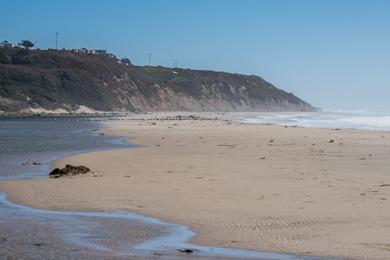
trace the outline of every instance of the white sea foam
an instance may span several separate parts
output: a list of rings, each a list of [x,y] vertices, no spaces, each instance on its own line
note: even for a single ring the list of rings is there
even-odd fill
[[[356,129],[381,130],[390,131],[390,113],[378,113],[362,111],[357,111],[355,112],[325,112],[303,113],[263,113],[255,114],[239,119],[240,122],[247,123],[274,124],[281,125],[310,127],[321,128],[343,128]]]

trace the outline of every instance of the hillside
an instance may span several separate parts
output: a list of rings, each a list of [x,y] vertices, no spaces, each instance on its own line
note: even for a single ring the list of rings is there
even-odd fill
[[[63,111],[83,111],[87,110],[112,111],[249,111],[310,111],[315,110],[312,106],[291,94],[277,88],[259,77],[220,72],[147,66],[143,67],[122,62],[115,58],[108,55],[96,55],[84,53],[76,53],[68,51],[47,51],[15,49],[0,49],[0,112],[20,112],[52,110]]]

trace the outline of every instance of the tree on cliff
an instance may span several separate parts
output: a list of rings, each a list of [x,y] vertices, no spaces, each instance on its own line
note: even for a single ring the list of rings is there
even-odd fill
[[[123,58],[122,57],[121,62],[127,65],[132,65],[131,61],[129,61],[131,60],[127,58]]]
[[[22,40],[22,42],[18,44],[22,46],[27,50],[30,48],[32,48],[34,45],[31,41],[27,40]]]

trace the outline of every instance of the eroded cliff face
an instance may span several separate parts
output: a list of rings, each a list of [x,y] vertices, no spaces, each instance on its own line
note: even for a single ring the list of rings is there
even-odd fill
[[[70,111],[89,112],[96,110],[103,111],[314,111],[312,106],[291,94],[275,87],[259,77],[220,72],[158,67],[142,67],[122,63],[114,57],[106,55],[96,55],[63,51],[42,51],[6,50],[2,49],[0,53],[0,110],[5,112],[38,111],[44,111],[53,110],[66,113]]]

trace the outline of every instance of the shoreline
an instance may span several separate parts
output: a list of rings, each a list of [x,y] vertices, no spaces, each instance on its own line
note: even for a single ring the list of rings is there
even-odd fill
[[[158,235],[135,246],[128,252],[115,253],[114,255],[125,256],[136,256],[147,257],[148,253],[140,253],[139,250],[147,252],[152,255],[157,254],[180,257],[177,251],[182,249],[189,250],[193,250],[192,256],[204,259],[212,259],[215,257],[226,257],[230,259],[237,257],[247,259],[273,259],[277,260],[292,259],[300,257],[310,260],[312,257],[294,255],[275,252],[263,252],[242,248],[214,247],[204,244],[199,244],[191,243],[196,235],[189,226],[166,221],[154,217],[146,216],[139,212],[104,211],[99,210],[93,211],[87,211],[84,209],[74,211],[64,208],[58,208],[54,210],[46,208],[34,208],[11,199],[9,194],[0,191],[0,203],[9,207],[31,212],[36,214],[80,216],[92,216],[104,218],[127,218],[131,221],[148,223],[153,225],[170,226],[171,230],[168,234],[162,236]],[[44,160],[40,170],[54,168],[60,162],[68,157],[81,155],[87,153],[98,152],[122,149],[134,149],[141,148],[143,144],[135,144],[128,142],[125,136],[107,135],[111,137],[105,141],[108,144],[119,144],[124,147],[111,147],[96,149],[65,152]],[[34,170],[31,170],[18,176],[4,176],[0,181],[34,180],[49,179],[47,175],[43,176],[39,175],[35,177],[27,178],[22,177],[33,174]],[[94,130],[95,134],[106,135],[106,131],[110,131],[109,127],[105,126],[104,123],[100,123],[99,129]],[[96,249],[101,246],[86,241],[86,245],[92,250],[102,251],[103,256],[106,249]],[[217,120],[212,117],[205,120]],[[314,257],[314,259],[328,259],[322,258]],[[172,228],[179,231],[172,232]],[[80,238],[74,238],[80,242]],[[111,121],[116,119],[107,119]]]
[[[104,151],[112,149],[119,149],[133,147],[135,146],[125,141],[126,137],[118,136],[103,136],[105,135],[99,132],[104,129],[104,125],[98,122],[101,120],[92,120],[97,122],[97,128],[84,129],[76,133],[87,133],[91,137],[95,137],[101,139],[100,147],[91,147],[96,145],[96,144],[89,147],[66,149],[57,151],[47,151],[33,152],[22,154],[16,160],[16,155],[10,156],[16,167],[23,166],[23,172],[19,168],[20,173],[8,175],[0,175],[0,180],[41,179],[45,179],[56,161],[66,157],[73,156],[84,153],[99,151]],[[81,117],[77,117],[79,121]],[[86,117],[81,120],[83,120],[89,117]],[[57,116],[52,118],[58,118]]]
[[[139,143],[145,145],[141,148],[135,149],[133,150],[140,150],[144,149],[149,150],[155,150],[162,146],[166,146],[162,138],[161,133],[157,133],[160,131],[155,131],[156,125],[149,123],[133,121],[137,123],[135,123],[125,120],[121,120],[117,121],[108,121],[103,123],[112,127],[103,131],[110,135],[117,135],[122,133],[133,142],[135,140]],[[92,205],[88,204],[88,208],[85,209],[89,210],[99,210],[99,206],[101,211],[103,205],[104,210],[116,209],[121,208],[132,211],[139,212],[143,214],[151,216],[155,216],[165,221],[167,220],[174,223],[184,224],[190,226],[192,230],[195,230],[197,235],[194,240],[195,244],[196,243],[200,242],[200,244],[204,244],[203,242],[207,242],[205,244],[209,244],[215,246],[220,246],[220,242],[218,240],[210,241],[205,241],[204,238],[205,235],[202,226],[206,225],[209,227],[214,225],[212,222],[211,224],[205,223],[201,223],[199,228],[199,224],[187,223],[190,222],[195,222],[191,219],[187,220],[176,216],[175,217],[166,213],[162,214],[156,214],[153,210],[149,209],[149,203],[152,207],[156,205],[149,198],[147,202],[145,201],[142,203],[146,206],[139,207],[136,205],[128,205],[122,203],[106,201],[102,205],[97,205],[96,203],[92,203]],[[175,122],[178,126],[173,126],[172,122],[157,122],[157,128],[162,127],[161,131],[163,131],[164,135],[170,135],[165,138],[172,138],[176,135],[179,135],[180,138],[179,143],[185,139],[184,137],[189,138],[188,133],[188,130],[202,130],[202,127],[208,130],[203,134],[213,134],[218,136],[218,132],[213,132],[213,126],[205,125],[201,122],[193,123],[192,124],[200,123],[200,128],[195,128],[188,122]],[[300,229],[301,226],[304,227],[311,224],[310,220],[300,219],[299,215],[294,217],[282,216],[286,213],[281,214],[279,213],[276,219],[272,220],[276,217],[268,216],[263,216],[265,223],[269,222],[269,225],[275,225],[277,226],[284,222],[288,221],[287,222],[283,228],[286,229],[286,233],[291,232],[291,229]],[[92,157],[96,156],[100,158],[107,158],[108,155],[110,155],[109,158],[114,158],[122,156],[118,151],[112,150],[101,152],[93,152],[79,155],[75,156],[67,157],[55,162],[54,165],[61,165],[66,162],[71,161],[78,162],[85,161],[92,161],[97,162]],[[309,135],[311,131],[312,132],[326,132],[328,133],[334,131],[329,129],[310,129],[298,127],[299,128],[290,127],[286,128],[279,126],[258,125],[256,126],[247,126],[243,128],[253,128],[251,127],[259,128],[255,130],[265,131],[267,133],[271,132],[275,138],[275,142],[279,142],[276,138],[282,138],[280,137],[286,138],[286,136],[279,136],[276,134],[282,131],[290,131],[288,132],[300,130],[304,132]],[[347,135],[374,135],[383,134],[387,135],[387,132],[381,133],[383,132],[376,132],[372,133],[371,131],[361,130],[343,130],[345,129],[339,131],[335,131],[334,130],[335,134]],[[38,205],[43,203],[41,202],[33,202],[30,200],[20,199],[22,190],[19,188],[15,189],[11,193],[11,199],[16,202],[28,205]],[[227,129],[224,127],[228,127],[228,129],[232,129],[236,128],[243,127],[243,125],[235,122],[229,124],[229,125],[225,122],[216,122],[212,121],[206,123],[213,123],[217,124],[216,129]],[[355,256],[348,255],[325,255],[324,253],[316,254],[315,250],[309,252],[299,251],[297,255],[307,255],[311,256],[316,255],[321,255],[325,257],[329,256],[331,257],[335,256],[348,257],[355,258]],[[254,225],[250,224],[252,222],[243,223],[249,230],[245,230],[245,232],[249,232],[251,228],[255,228],[255,230],[263,231],[267,231],[267,224],[264,226],[259,226],[255,220]],[[245,245],[240,243],[239,244],[230,242],[227,247],[252,249],[259,250],[258,245],[257,248],[250,243]],[[273,248],[268,245],[263,247],[265,248],[260,248],[260,251],[273,252],[278,251],[276,252],[289,253],[297,253],[295,252],[291,252],[292,250],[285,249],[279,250],[263,250],[266,248],[264,247]],[[110,192],[107,186],[99,182],[94,184],[90,184],[90,186],[95,186],[95,188],[101,187],[107,189],[108,195],[112,196],[115,201],[115,195]],[[64,183],[73,183],[78,179],[83,181],[84,185],[88,185],[88,178],[73,178],[68,180],[63,180]],[[77,209],[78,206],[82,210],[83,203],[79,204],[65,203],[66,209]],[[222,143],[221,148],[231,149],[233,150],[237,149],[237,148],[228,143]],[[44,194],[50,191],[50,189],[46,184],[38,182],[38,186],[44,187]],[[154,139],[148,142],[144,137],[140,136],[141,133],[144,134],[146,130],[147,137],[153,137]],[[118,184],[117,180],[113,180],[118,178],[120,176],[113,175],[111,179],[108,177],[107,181],[114,181],[114,183]],[[292,221],[297,223],[297,226],[293,228],[289,227],[289,222],[286,218]],[[122,196],[122,198],[126,198],[128,195],[125,196],[126,192],[121,191],[121,195],[117,196],[116,201]],[[268,142],[262,144],[265,146],[277,146],[273,141],[271,145],[268,139]],[[109,172],[101,165],[99,165],[99,170],[103,173]],[[271,236],[273,232],[277,234],[280,233],[278,230],[268,230]],[[137,156],[144,159],[147,153],[141,152],[135,152],[137,153],[141,153],[141,157]],[[24,188],[28,187],[28,183],[19,182]],[[142,184],[144,187],[148,187],[147,181],[143,180]],[[370,255],[371,259],[375,258],[376,259],[383,259],[380,257],[375,257],[375,255]],[[152,154],[152,158],[156,159],[156,150]],[[256,243],[262,242],[263,239],[255,239]],[[187,131],[184,135],[180,132],[182,127],[184,131]],[[155,173],[155,174],[148,177],[162,177],[156,175],[159,175]],[[225,209],[217,207],[219,208],[214,210],[218,211],[222,211]],[[187,180],[182,180],[181,184],[184,185]],[[88,200],[88,196],[85,196],[85,194],[78,194],[83,196]],[[366,259],[364,256],[360,258],[356,256],[356,259]],[[273,210],[284,212],[284,211],[277,208]],[[295,146],[291,144],[286,143],[285,146]],[[131,192],[130,197],[135,196],[134,192]],[[49,207],[55,205],[55,203],[49,203]],[[183,142],[183,147],[189,144],[187,143]],[[175,178],[181,178],[176,173]],[[221,143],[224,139],[226,141],[230,139],[222,138]],[[3,185],[5,183],[0,183],[0,186],[4,188]],[[227,226],[233,229],[236,227],[234,226]],[[242,197],[246,194],[237,194]],[[57,206],[54,206],[54,209],[58,209],[58,203]],[[229,214],[234,214],[234,211],[230,212],[229,210]],[[222,196],[219,194],[215,199],[218,200],[218,196]],[[167,150],[172,149],[172,147],[168,147]],[[142,192],[139,189],[135,192]],[[191,215],[190,211],[184,215],[189,214]],[[267,161],[268,158],[264,159],[260,159]],[[89,200],[91,202],[93,202],[90,197]],[[193,201],[196,202],[196,198],[195,197]],[[204,178],[204,177],[197,179],[200,180]],[[142,123],[140,127],[138,123]],[[263,176],[268,178],[271,176]],[[260,200],[264,200],[264,198],[260,198]],[[278,220],[281,216],[282,220]],[[238,222],[240,222],[240,218],[238,218]],[[215,177],[222,177],[220,176],[212,176]],[[232,199],[229,194],[229,199]],[[36,196],[40,193],[38,192],[35,196]],[[244,232],[239,230],[238,230],[238,232]],[[250,142],[250,137],[249,140],[245,140]],[[236,145],[234,146],[239,146],[240,144]],[[112,184],[108,185],[112,187]],[[137,199],[141,199],[138,196]],[[206,205],[204,205],[200,208],[202,208]],[[226,241],[222,243],[228,243]],[[162,144],[157,144],[157,142],[160,143]],[[167,186],[166,182],[164,185]],[[28,191],[27,194],[30,192],[32,191]],[[16,200],[13,199],[15,196]],[[250,169],[245,169],[250,171]],[[133,202],[129,204],[134,204]],[[68,208],[71,204],[72,206]],[[312,214],[312,212],[307,212]],[[62,193],[62,190],[59,192]],[[130,150],[130,154],[132,153]],[[19,199],[17,198],[19,195]],[[210,208],[207,210],[211,210]],[[170,207],[167,208],[171,209]],[[193,218],[194,216],[190,217]],[[131,175],[130,180],[132,176]],[[162,203],[162,201],[159,202]]]

